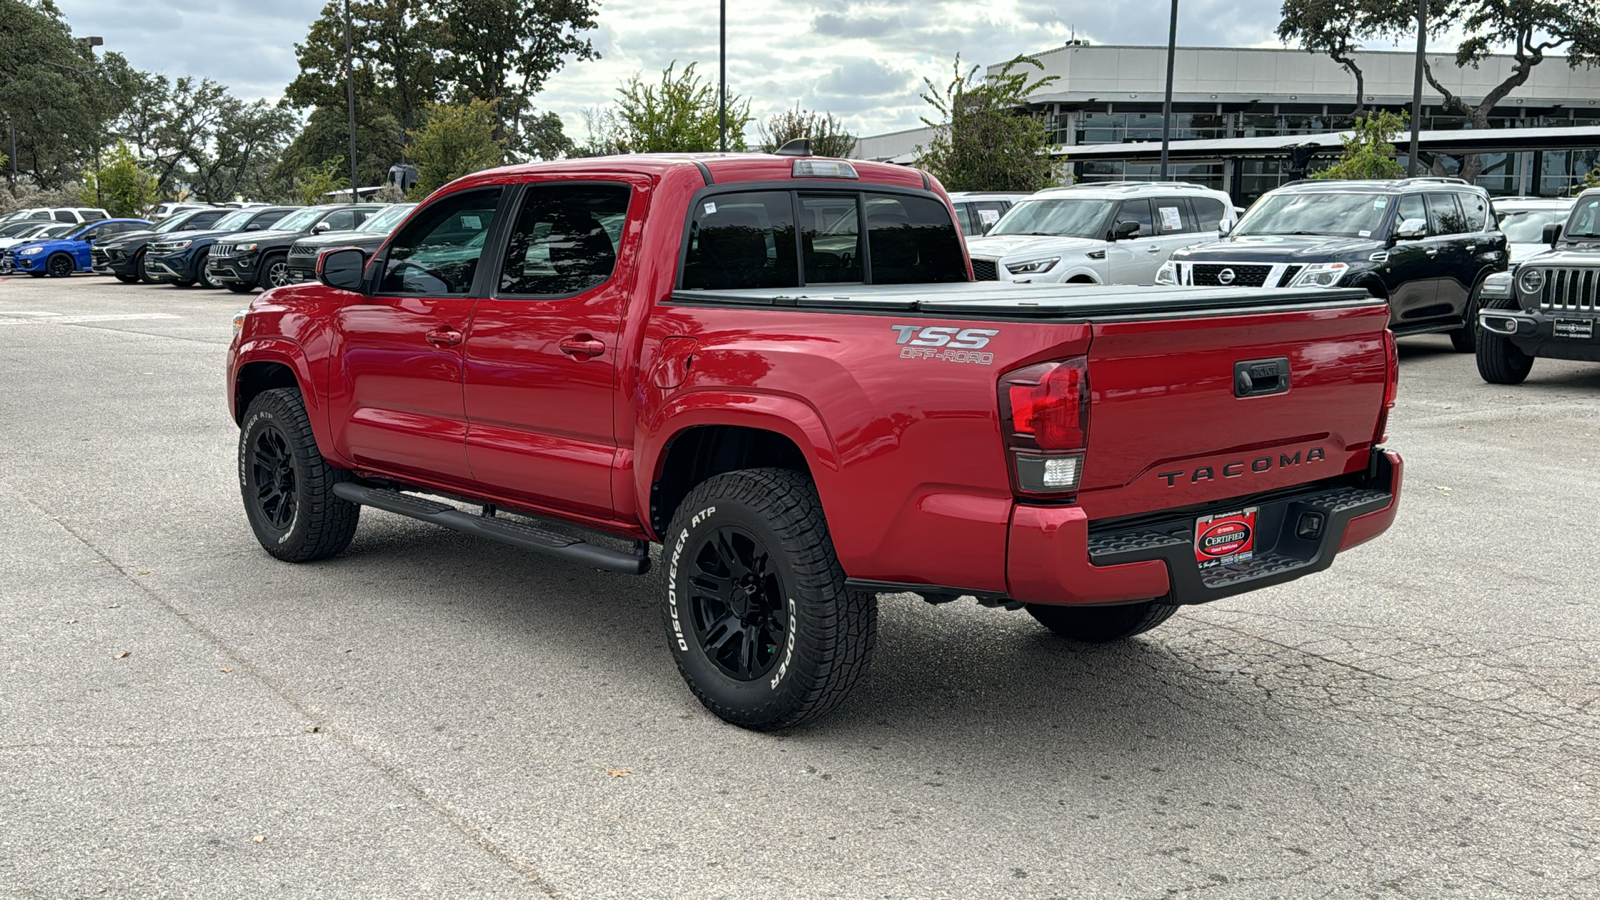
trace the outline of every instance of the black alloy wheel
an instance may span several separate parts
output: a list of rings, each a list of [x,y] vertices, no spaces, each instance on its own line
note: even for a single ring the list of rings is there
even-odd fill
[[[66,253],[57,253],[49,258],[47,265],[47,271],[50,277],[67,277],[73,274],[76,268],[76,262]]]
[[[285,256],[279,255],[269,257],[263,262],[260,277],[262,289],[271,289],[289,284],[289,267]]]
[[[257,430],[249,449],[250,455],[251,476],[249,480],[256,492],[255,502],[267,524],[278,531],[287,531],[293,523],[297,507],[296,480],[293,455],[287,438],[277,426],[270,423]]]
[[[784,594],[767,548],[754,536],[738,526],[724,526],[705,538],[690,565],[689,592],[691,623],[699,648],[720,672],[738,681],[750,681],[767,675],[777,663],[787,635]]]
[[[334,495],[333,486],[352,477],[350,472],[330,466],[319,452],[300,394],[294,389],[282,388],[264,391],[250,402],[242,423],[238,453],[240,487],[247,518],[260,544],[273,556],[291,562],[308,562],[336,555],[350,544],[359,522],[360,507]]]

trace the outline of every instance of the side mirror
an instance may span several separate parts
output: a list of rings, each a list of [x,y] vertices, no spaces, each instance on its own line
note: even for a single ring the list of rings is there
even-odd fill
[[[246,231],[257,231],[261,230],[265,227],[258,223],[253,223],[247,226]]]
[[[1219,236],[1225,236],[1229,234],[1233,228],[1233,224],[1226,220],[1221,220],[1218,225],[1218,230]]]
[[[1560,223],[1549,223],[1544,226],[1542,235],[1544,242],[1553,249],[1559,240],[1563,230],[1563,225]]]
[[[344,248],[325,251],[318,257],[316,268],[317,279],[324,285],[342,290],[360,292],[367,256],[358,248]]]
[[[1426,236],[1427,230],[1427,223],[1425,219],[1419,218],[1410,218],[1402,221],[1395,235],[1398,240],[1415,240]]]
[[[323,234],[332,231],[332,226],[331,222],[325,220],[315,224],[313,231],[317,234]]]
[[[1132,238],[1137,235],[1140,230],[1140,224],[1135,221],[1124,221],[1116,224],[1113,231],[1113,240],[1124,240]]]

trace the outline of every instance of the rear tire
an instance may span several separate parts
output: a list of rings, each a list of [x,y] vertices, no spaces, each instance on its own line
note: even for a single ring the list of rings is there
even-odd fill
[[[675,512],[664,542],[662,616],[677,665],[688,686],[706,708],[729,723],[755,730],[783,729],[813,720],[838,707],[869,667],[876,640],[877,613],[876,594],[847,589],[812,480],[803,473],[778,469],[750,469],[714,476],[693,489]]]
[[[333,485],[353,478],[349,472],[329,465],[319,453],[300,394],[294,389],[281,388],[262,392],[250,403],[241,428],[238,462],[242,497],[250,525],[262,546],[273,556],[289,562],[308,562],[337,555],[350,544],[359,522],[360,506],[334,496]]]
[[[1040,623],[1064,638],[1087,643],[1106,643],[1125,639],[1152,629],[1170,618],[1178,607],[1151,600],[1140,603],[1110,606],[1069,606],[1038,604],[1027,604],[1025,608]]]
[[[1518,348],[1506,337],[1482,328],[1478,328],[1475,344],[1477,366],[1481,376],[1486,382],[1494,384],[1514,385],[1522,383],[1531,371],[1534,358]],[[1484,305],[1485,309],[1518,309],[1515,299],[1511,298],[1497,298]]]

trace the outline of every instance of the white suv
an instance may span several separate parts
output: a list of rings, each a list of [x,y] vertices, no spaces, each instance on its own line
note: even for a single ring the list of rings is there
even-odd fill
[[[1231,226],[1237,217],[1228,194],[1196,184],[1177,182],[1101,182],[1040,191],[1015,204],[985,236],[966,239],[976,279],[1044,283],[1154,284],[1156,272],[1176,249],[1217,239],[1221,222]]]
[[[18,210],[4,217],[0,222],[11,222],[27,220],[52,221],[69,224],[79,224],[106,219],[110,217],[106,210],[98,208],[64,208],[32,208]]]

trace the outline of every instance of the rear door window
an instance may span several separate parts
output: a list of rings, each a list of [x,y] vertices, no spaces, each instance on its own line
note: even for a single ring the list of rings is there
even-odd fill
[[[1486,229],[1489,224],[1489,203],[1483,196],[1475,194],[1457,193],[1456,198],[1460,204],[1463,212],[1467,231],[1478,231]]]
[[[620,237],[631,194],[629,186],[621,184],[583,184],[579,185],[537,185],[529,188],[509,239],[499,282],[499,294],[544,297],[571,296],[591,290],[607,282],[615,271]]]
[[[681,284],[687,289],[775,288],[799,286],[793,199],[789,191],[755,191],[711,195],[700,202],[695,210]]]
[[[321,221],[329,225],[328,231],[346,231],[354,228],[357,223],[356,214],[353,210],[340,210],[331,213]]]
[[[1190,210],[1182,198],[1158,198],[1153,201],[1156,212],[1154,224],[1160,235],[1167,235],[1185,233],[1193,233],[1197,230]]]
[[[961,241],[945,206],[932,198],[906,195],[866,193],[865,198],[869,253],[870,281],[876,284],[934,283],[966,281]]]
[[[1430,214],[1430,233],[1445,235],[1461,234],[1471,230],[1467,225],[1467,221],[1458,203],[1454,193],[1428,193],[1427,203]]]
[[[56,221],[66,223],[77,223],[79,220],[71,210],[59,210],[54,213],[54,217]]]
[[[979,201],[975,204],[979,230],[980,233],[987,233],[1010,208],[1011,204],[1005,201]]]

